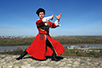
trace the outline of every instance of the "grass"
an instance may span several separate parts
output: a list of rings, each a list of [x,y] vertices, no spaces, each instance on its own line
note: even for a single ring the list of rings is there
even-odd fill
[[[89,48],[91,49],[87,49],[90,50],[100,50],[100,48]]]
[[[94,52],[90,52],[86,53],[88,52],[83,52],[83,50],[77,49],[65,49],[65,51],[59,56],[75,56],[79,57],[77,56],[82,57],[91,57],[98,58],[102,58],[102,52],[96,52],[92,51]],[[19,55],[25,50],[21,48],[17,48],[17,49],[12,51],[6,52],[0,52],[0,54],[8,54]],[[90,48],[89,50],[91,50]],[[27,55],[29,55],[28,53]],[[93,49],[92,48],[92,50],[93,50]],[[97,49],[96,48],[96,50],[97,50]]]
[[[65,49],[65,52],[61,55],[64,56],[73,56],[86,57],[91,57],[98,58],[102,58],[102,52],[93,52],[95,51],[89,52],[83,52],[83,50],[77,49]],[[91,50],[90,48],[89,50]],[[93,50],[93,49],[92,48],[92,50]],[[97,49],[96,48],[96,50],[97,50]]]
[[[59,36],[57,37],[51,37],[53,38],[60,42],[62,44],[72,45],[73,44],[102,44],[102,36]],[[35,38],[36,37],[27,37],[23,38],[19,37],[9,38],[11,37],[6,37],[4,38],[0,37],[0,45],[14,45],[12,46],[17,45],[30,45],[32,43]],[[83,46],[82,45],[82,47],[83,47]]]
[[[56,37],[52,37],[61,43],[64,44],[72,45],[73,44],[102,44],[102,36],[60,36]],[[17,45],[30,45],[33,41],[35,38],[36,37],[29,37],[23,38],[19,37],[9,38],[10,37],[4,38],[0,37],[0,45],[14,45],[12,46]],[[65,56],[77,56],[92,57],[101,57],[102,59],[102,52],[96,53],[97,52],[92,52],[86,53],[88,52],[83,52],[83,50],[77,49],[66,49],[64,53],[60,55]],[[19,48],[11,52],[3,52],[0,54],[13,54],[18,55],[16,54],[20,55],[24,50],[24,49]],[[88,49],[91,50],[101,50],[99,49]],[[80,46],[83,47],[83,46],[84,45]]]

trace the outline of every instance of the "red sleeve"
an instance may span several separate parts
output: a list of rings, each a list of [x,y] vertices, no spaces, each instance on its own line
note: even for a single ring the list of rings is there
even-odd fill
[[[37,20],[36,24],[38,28],[39,27],[44,25],[44,22],[42,22],[42,19],[38,19],[40,20]]]
[[[51,29],[52,28],[56,28],[55,23],[53,23],[49,21],[48,21]]]

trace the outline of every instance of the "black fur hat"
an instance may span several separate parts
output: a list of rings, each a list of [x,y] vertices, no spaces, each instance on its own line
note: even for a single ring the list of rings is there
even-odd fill
[[[37,16],[38,14],[38,17],[40,12],[44,12],[45,15],[45,10],[43,8],[39,8],[36,12]]]

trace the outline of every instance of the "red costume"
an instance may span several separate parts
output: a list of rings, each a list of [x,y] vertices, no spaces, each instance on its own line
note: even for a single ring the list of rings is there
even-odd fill
[[[45,56],[51,56],[53,52],[50,47],[47,46],[47,51],[46,48],[46,37],[48,39],[53,47],[56,54],[58,56],[64,52],[65,50],[63,46],[60,44],[62,43],[60,43],[54,39],[49,36],[49,28],[56,28],[55,23],[53,23],[49,21],[46,23],[48,24],[46,27],[43,21],[41,20],[43,19],[39,19],[36,23],[39,33],[36,37],[35,39],[31,44],[26,50],[28,54],[37,59],[43,60],[46,59]]]

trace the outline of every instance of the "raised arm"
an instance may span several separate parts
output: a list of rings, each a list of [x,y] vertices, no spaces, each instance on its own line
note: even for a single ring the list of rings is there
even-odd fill
[[[56,19],[55,24],[58,28],[58,26],[61,26],[59,21],[61,17],[61,15],[60,13],[57,17],[56,15],[57,21]]]
[[[50,25],[50,28],[55,28],[59,26],[61,26],[59,21],[61,17],[61,15],[60,13],[57,17],[56,15],[57,20],[53,23],[49,21]]]
[[[36,25],[39,27],[47,24],[45,23],[48,22],[48,21],[53,19],[53,15],[51,16],[45,17],[41,19],[37,20]]]
[[[56,27],[61,26],[59,21],[61,17],[61,15],[60,13],[57,17],[56,15],[57,20],[55,21],[55,25]]]
[[[51,16],[45,17],[41,19],[39,19],[36,23],[38,27],[43,26],[43,25],[48,26],[50,24],[50,28],[54,28],[60,26],[59,20],[60,20],[61,15],[60,13],[57,17],[56,15],[57,20],[53,23],[48,20],[52,20],[53,19],[53,15]],[[47,23],[48,21],[49,23],[49,24]]]
[[[41,20],[44,22],[48,22],[48,21],[53,19],[53,15],[51,16],[45,17]]]
[[[51,28],[55,28],[59,26],[60,26],[59,20],[56,20],[55,23],[53,23],[49,21],[48,20],[49,24],[50,29]]]
[[[59,20],[57,20],[56,19],[55,24],[56,27],[61,26]]]

